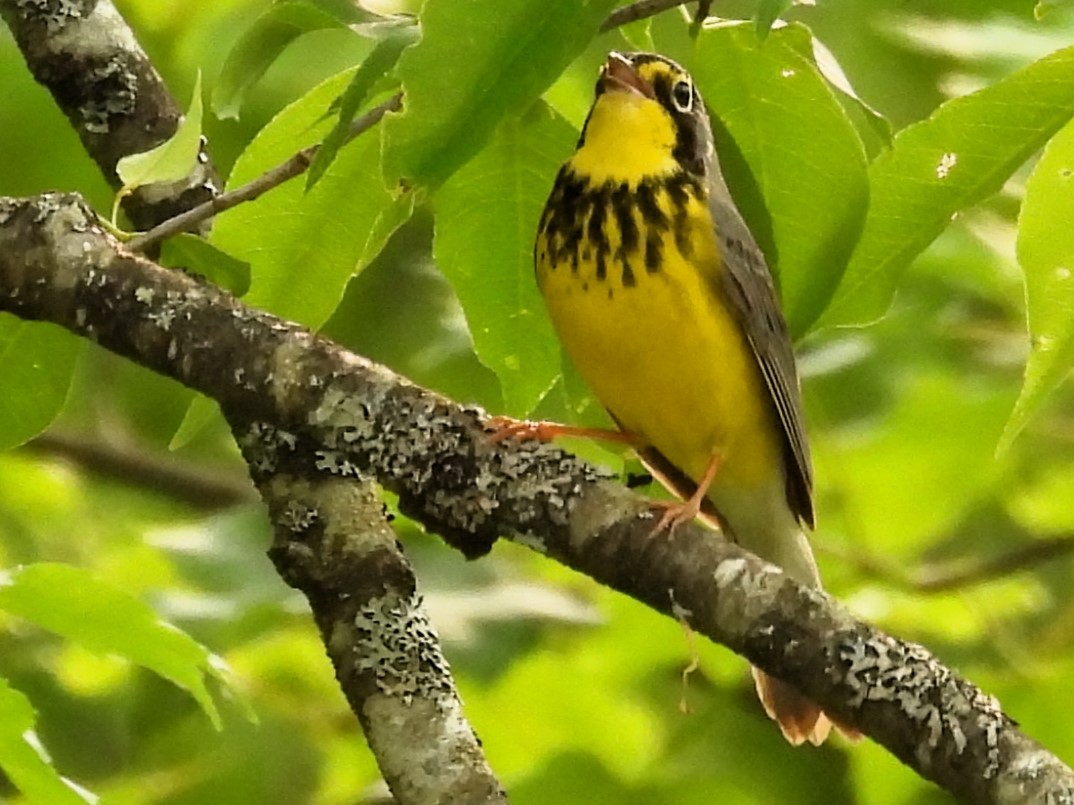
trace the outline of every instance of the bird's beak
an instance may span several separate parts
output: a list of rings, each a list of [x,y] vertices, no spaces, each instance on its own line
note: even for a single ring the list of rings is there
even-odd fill
[[[630,61],[620,53],[612,51],[601,71],[600,78],[601,89],[605,91],[635,93],[648,98],[654,98],[654,91],[652,85],[641,77]]]

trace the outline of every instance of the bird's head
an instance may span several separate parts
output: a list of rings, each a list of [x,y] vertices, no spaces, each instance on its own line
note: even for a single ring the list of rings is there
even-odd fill
[[[712,136],[704,103],[690,75],[675,62],[657,54],[612,52],[603,66],[597,82],[594,102],[586,121],[573,162],[580,171],[596,179],[634,182],[643,177],[662,176],[684,171],[701,179],[706,175],[712,151]]]

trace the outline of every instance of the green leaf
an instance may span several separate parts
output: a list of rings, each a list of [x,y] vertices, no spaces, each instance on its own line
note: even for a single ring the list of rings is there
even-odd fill
[[[160,262],[167,267],[181,268],[200,275],[237,296],[241,296],[247,292],[250,282],[250,268],[248,264],[234,258],[215,247],[202,238],[189,233],[181,233],[164,241]]]
[[[221,724],[219,712],[206,686],[206,676],[227,684],[221,660],[177,628],[160,620],[148,606],[125,592],[103,582],[84,570],[64,564],[39,563],[0,573],[0,609],[102,654],[116,654],[155,672],[190,693],[218,729]]]
[[[378,25],[384,23],[389,24],[399,18],[392,16],[384,16],[364,8],[354,0],[309,0],[310,3],[336,18],[342,23],[349,25]]]
[[[1028,358],[1023,389],[1000,440],[999,451],[1006,449],[1033,414],[1068,375],[1074,362],[1074,228],[1069,223],[1074,220],[1074,122],[1069,122],[1045,147],[1041,158],[1027,182],[1026,193],[1019,216],[1017,258],[1025,274],[1027,318],[1032,347]]]
[[[232,209],[219,217],[209,240],[220,249],[251,265],[250,289],[244,299],[249,304],[317,329],[337,307],[347,282],[377,255],[391,233],[410,216],[412,199],[395,199],[384,186],[380,166],[380,143],[376,132],[371,130],[347,144],[316,186],[306,193],[301,182],[289,181],[251,202]],[[289,158],[300,148],[319,142],[332,123],[323,114],[349,83],[354,71],[349,70],[327,80],[287,108],[266,125],[235,164],[228,186],[240,186]]]
[[[652,18],[647,17],[617,27],[618,32],[633,50],[651,52],[656,50],[651,33]]]
[[[519,120],[504,121],[489,144],[442,186],[435,196],[436,224],[434,258],[453,286],[466,314],[478,358],[500,378],[507,412],[520,416],[528,415],[559,374],[559,348],[535,282],[532,249],[539,218],[556,173],[577,138],[577,132],[541,101]]]
[[[392,33],[380,41],[354,74],[349,85],[339,100],[338,118],[336,124],[326,137],[315,155],[307,176],[307,190],[314,186],[334,160],[339,150],[347,140],[351,123],[376,83],[394,67],[404,49],[418,39],[418,29],[414,26],[394,28]]]
[[[222,416],[219,405],[216,401],[198,393],[191,401],[180,424],[169,443],[168,448],[172,452],[181,449],[191,442],[212,422]]]
[[[1067,48],[1050,55],[977,92],[944,103],[928,119],[898,132],[891,150],[882,154],[870,165],[871,202],[863,233],[834,299],[819,323],[826,326],[868,323],[885,314],[904,270],[943,230],[955,214],[996,192],[1020,165],[1074,115],[1074,48]]]
[[[1034,7],[1034,18],[1039,21],[1044,19],[1052,12],[1065,6],[1071,5],[1071,0],[1038,0]]]
[[[616,5],[616,0],[427,0],[422,13],[422,40],[403,55],[398,66],[406,97],[403,111],[386,119],[385,176],[388,184],[438,186],[484,146],[500,121],[524,111],[563,71],[593,38],[606,14]]]
[[[212,94],[212,107],[217,117],[237,119],[246,94],[288,45],[302,35],[313,31],[345,27],[344,23],[334,14],[320,8],[315,3],[297,0],[272,5],[243,33],[228,55]]]
[[[754,13],[754,20],[756,33],[759,39],[765,39],[776,21],[793,4],[793,0],[760,0]]]
[[[116,171],[123,184],[120,195],[127,193],[138,187],[157,182],[175,182],[187,176],[195,165],[200,147],[203,111],[201,95],[201,75],[199,70],[197,75],[190,105],[178,125],[175,134],[167,140],[149,151],[124,157],[117,162]]]
[[[58,415],[65,404],[75,365],[82,349],[82,340],[59,326],[36,322],[25,322],[7,314],[0,313],[0,374],[4,390],[0,397],[0,450],[6,450],[24,443],[44,431]]]
[[[809,54],[820,72],[846,103],[858,111],[873,132],[884,146],[891,146],[893,133],[890,121],[881,113],[861,98],[856,91],[832,52],[816,37],[811,37],[811,50]]]
[[[57,773],[34,731],[37,715],[30,701],[21,693],[11,688],[4,679],[0,677],[0,767],[6,776],[31,803],[54,803],[58,805],[81,805],[98,802],[97,797],[67,781]]]
[[[697,40],[690,66],[712,112],[718,151],[730,188],[779,281],[784,310],[793,336],[802,336],[822,312],[834,292],[861,229],[868,198],[866,160],[859,136],[823,77],[807,54],[811,52],[811,34],[798,25],[777,28],[764,43],[759,42],[750,25],[738,24],[705,29]]]

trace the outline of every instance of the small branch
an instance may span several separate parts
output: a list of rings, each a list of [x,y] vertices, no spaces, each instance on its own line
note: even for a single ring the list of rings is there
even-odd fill
[[[969,561],[924,565],[910,572],[908,582],[915,590],[931,593],[943,592],[982,583],[1013,574],[1021,570],[1065,556],[1069,556],[1074,550],[1074,535],[1039,540],[998,555]]]
[[[342,689],[361,726],[386,783],[400,805],[459,803],[502,805],[508,800],[484,758],[479,740],[463,715],[462,706],[436,631],[426,614],[412,569],[389,524],[373,483],[365,478],[335,478],[320,471],[307,460],[315,455],[315,450],[296,450],[286,462],[268,461],[276,453],[275,430],[234,422],[254,479],[270,513],[276,538],[269,554],[282,578],[306,595]]]
[[[678,6],[685,5],[694,0],[639,0],[639,1],[615,10],[606,18],[599,29],[602,33],[635,21],[653,16],[667,10]]]
[[[99,342],[102,346],[215,398],[232,423],[249,423],[241,441],[261,445],[252,461],[255,473],[287,472],[293,461],[316,469],[324,482],[369,477],[398,495],[401,509],[471,557],[485,552],[504,534],[646,604],[739,653],[762,670],[795,686],[843,723],[863,731],[925,777],[969,803],[1068,802],[1074,800],[1074,771],[1021,732],[994,699],[948,668],[923,647],[901,641],[859,621],[823,592],[800,586],[777,569],[698,524],[681,525],[671,537],[653,539],[651,505],[580,460],[547,444],[493,442],[483,428],[483,412],[461,407],[296,325],[248,308],[213,285],[131,255],[97,226],[93,215],[76,196],[48,194],[32,200],[0,200],[0,308],[27,319],[46,319]]]
[[[823,550],[851,564],[864,573],[899,587],[923,593],[942,593],[987,582],[1010,575],[1027,568],[1074,554],[1074,536],[1062,536],[1038,540],[998,555],[981,558],[977,557],[925,564],[909,569],[895,562],[870,554],[838,550],[825,546]]]
[[[300,175],[308,169],[320,145],[314,145],[301,150],[284,162],[248,183],[235,189],[214,197],[195,207],[186,211],[131,239],[127,245],[132,251],[147,252],[167,238],[180,233],[194,230],[203,222],[242,203],[252,200],[290,179]],[[397,110],[401,107],[403,93],[398,93],[354,121],[347,138],[348,142],[374,126],[389,112]]]
[[[0,0],[0,16],[7,23],[35,79],[49,90],[110,185],[117,190],[122,184],[115,170],[119,158],[152,149],[173,135],[183,113],[111,0],[71,0],[64,2]],[[202,143],[199,159],[186,177],[174,183],[157,183],[140,188],[123,200],[123,208],[137,229],[148,229],[215,195],[219,179]]]
[[[143,451],[99,441],[86,441],[61,432],[49,431],[25,445],[22,450],[63,459],[91,472],[111,477],[131,486],[149,489],[155,494],[165,495],[188,505],[202,509],[214,510],[256,500],[256,496],[248,480],[233,473],[213,473],[198,465],[171,457],[148,455]]]

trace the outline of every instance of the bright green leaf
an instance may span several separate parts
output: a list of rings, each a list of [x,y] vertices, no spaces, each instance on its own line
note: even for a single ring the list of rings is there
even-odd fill
[[[235,295],[242,296],[248,290],[250,282],[250,266],[244,262],[236,259],[218,249],[202,238],[188,233],[181,233],[164,241],[160,262],[164,266],[182,268],[202,276]]]
[[[818,69],[830,84],[852,108],[857,109],[870,128],[884,146],[891,146],[893,134],[891,124],[886,117],[860,97],[834,55],[817,37],[811,37],[811,50],[810,55]]]
[[[36,713],[30,701],[21,693],[11,688],[4,679],[0,677],[0,768],[6,776],[25,796],[29,802],[50,803],[57,805],[81,805],[98,802],[97,797],[67,781],[57,773],[34,731]]]
[[[62,805],[82,805],[99,802],[97,797],[60,776],[52,765],[52,761],[34,730],[37,714],[29,699],[9,686],[6,680],[0,677],[0,768],[6,776],[26,797],[29,802],[47,802]]]
[[[647,17],[618,27],[618,32],[633,50],[649,52],[656,50],[651,33],[651,18]]]
[[[465,400],[495,411],[503,411],[501,386],[495,374],[480,362],[474,351],[473,340],[458,298],[444,274],[437,268],[431,254],[434,226],[431,210],[426,206],[407,223],[372,264],[349,284],[341,304],[320,332],[376,362],[389,366],[412,381],[458,400]],[[398,293],[405,286],[406,294]]]
[[[386,120],[385,173],[388,184],[439,185],[484,146],[500,121],[522,112],[549,86],[592,39],[606,15],[618,3],[613,0],[427,0],[422,13],[422,40],[403,55],[397,68],[405,89],[405,109]]]
[[[1066,377],[1074,363],[1074,228],[1066,223],[1074,220],[1074,121],[1066,125],[1047,145],[1026,186],[1026,194],[1019,218],[1017,257],[1025,274],[1027,317],[1032,346],[1026,368],[1024,387],[1000,441],[1000,450],[1005,449],[1033,414]]]
[[[793,4],[793,0],[759,0],[754,13],[754,19],[757,36],[761,39],[766,38],[770,30],[776,21]]]
[[[871,202],[862,236],[832,303],[821,319],[821,325],[864,324],[885,314],[904,270],[943,230],[955,214],[996,192],[1016,169],[1074,115],[1074,48],[1067,48],[1050,55],[977,92],[946,102],[929,119],[900,131],[891,150],[880,155],[870,166]]]
[[[378,82],[394,67],[403,50],[417,39],[418,29],[414,26],[395,28],[394,33],[382,39],[355,72],[349,85],[339,100],[338,118],[336,124],[326,137],[315,155],[307,175],[307,189],[312,188],[334,160],[339,150],[347,141],[351,124],[365,100]]]
[[[810,58],[810,34],[799,25],[779,28],[762,44],[750,25],[740,24],[708,28],[698,37],[690,68],[712,111],[718,150],[728,183],[779,281],[784,310],[793,335],[803,335],[829,302],[861,229],[868,198],[865,155],[861,141],[838,101]]]
[[[507,412],[520,416],[528,415],[559,374],[559,349],[534,279],[532,247],[541,211],[559,167],[577,138],[577,132],[541,102],[519,120],[504,121],[487,147],[450,178],[435,195],[436,223],[435,260],[455,289],[467,317],[478,357],[500,377]]]
[[[187,176],[194,166],[198,157],[202,132],[202,121],[203,111],[201,95],[201,75],[199,70],[196,80],[190,105],[178,125],[175,134],[167,140],[149,151],[124,157],[117,162],[116,171],[124,186],[120,193],[121,195],[141,186],[157,182],[175,182]]]
[[[0,377],[7,392],[0,395],[0,450],[18,446],[44,431],[60,412],[66,400],[76,361],[81,353],[82,341],[71,333],[55,325],[36,322],[25,322],[0,312]]]
[[[342,148],[322,179],[307,194],[301,182],[291,181],[218,217],[210,239],[214,246],[251,265],[251,285],[244,301],[315,329],[323,324],[338,305],[347,282],[377,255],[390,235],[411,213],[411,199],[396,200],[384,187],[380,165],[380,144],[376,130],[363,134]],[[236,163],[228,184],[232,187],[241,185],[289,158],[299,148],[319,142],[332,124],[323,113],[346,87],[354,71],[347,71],[327,80],[283,111],[266,125]]]
[[[207,675],[226,683],[220,660],[182,631],[160,620],[148,606],[124,592],[101,581],[86,571],[69,565],[39,563],[0,573],[0,609],[100,653],[119,655],[162,676],[190,693],[216,726],[220,727],[220,715],[206,685]]]
[[[213,92],[212,109],[219,118],[237,118],[246,94],[288,45],[302,35],[313,31],[345,27],[344,23],[334,14],[320,8],[313,2],[296,1],[273,4],[243,33],[229,53]]]
[[[198,393],[191,401],[180,424],[169,443],[168,450],[175,451],[181,449],[186,446],[212,422],[222,415],[219,406],[216,401]]]
[[[364,8],[354,0],[308,0],[311,4],[336,18],[342,23],[350,25],[378,25],[384,22],[392,22],[395,17],[386,17]]]
[[[1038,21],[1042,20],[1054,11],[1063,7],[1071,5],[1071,0],[1039,0],[1034,7],[1034,16]]]

